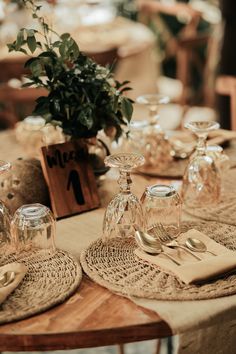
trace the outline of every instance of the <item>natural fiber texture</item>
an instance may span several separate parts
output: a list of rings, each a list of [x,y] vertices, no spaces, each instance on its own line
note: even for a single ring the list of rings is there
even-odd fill
[[[126,296],[133,296],[151,299],[166,300],[190,300],[211,299],[236,293],[236,273],[223,277],[217,280],[198,285],[186,285],[171,274],[166,273],[158,267],[144,261],[134,255],[134,250],[137,246],[134,239],[128,239],[116,238],[105,244],[100,240],[93,242],[81,255],[81,263],[84,270],[91,279],[110,290]],[[232,250],[236,250],[236,227],[215,223],[198,223],[192,222],[183,224],[182,231],[186,231],[190,228],[194,228],[205,233],[210,237]]]
[[[186,205],[183,209],[186,213],[195,217],[208,221],[216,221],[230,225],[236,226],[236,182],[235,184],[236,178],[236,170],[235,168],[229,171],[228,170],[226,177],[224,178],[222,195],[219,203],[215,205],[206,205],[205,207],[197,208],[188,208]]]
[[[20,320],[42,312],[64,301],[74,292],[81,282],[82,276],[82,271],[78,262],[70,255],[64,251],[58,250],[51,257],[45,255],[45,250],[32,253],[30,255],[26,253],[22,253],[19,255],[13,255],[0,258],[0,264],[2,265],[16,261],[23,263],[27,265],[28,271],[23,280],[13,293],[3,303],[0,308],[0,324]]]

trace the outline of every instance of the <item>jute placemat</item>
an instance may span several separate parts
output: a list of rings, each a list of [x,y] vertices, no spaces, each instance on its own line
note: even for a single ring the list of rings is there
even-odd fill
[[[192,216],[208,221],[216,221],[230,225],[236,226],[236,167],[227,172],[227,174],[224,179],[222,185],[223,185],[223,189],[221,197],[219,203],[215,205],[207,205],[204,207],[196,207],[192,208],[185,206],[183,208],[184,212]]]
[[[104,245],[100,239],[93,243],[85,250],[81,253],[81,264],[86,274],[94,281],[110,290],[122,295],[140,297],[149,299],[166,300],[190,300],[211,299],[236,293],[236,273],[226,276],[214,281],[210,281],[200,285],[187,285],[172,275],[166,273],[158,267],[141,260],[134,255],[134,250],[136,246],[134,239],[127,239],[117,238]],[[236,227],[217,223],[195,222],[190,222],[182,224],[182,232],[186,231],[191,228],[194,228],[205,233],[207,235],[232,250],[236,250]]]
[[[66,300],[78,287],[82,279],[82,270],[79,264],[73,256],[61,250],[57,250],[56,253],[49,257],[44,252],[38,251],[30,254],[24,253],[17,255],[6,256],[0,258],[0,265],[16,261],[26,264],[28,270],[23,280],[15,290],[4,302],[0,308],[0,324],[6,323],[23,319],[42,312]]]

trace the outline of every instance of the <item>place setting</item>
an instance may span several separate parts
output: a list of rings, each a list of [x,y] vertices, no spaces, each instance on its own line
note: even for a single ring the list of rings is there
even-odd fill
[[[106,158],[105,163],[109,166],[119,168],[120,174],[118,181],[120,191],[107,206],[104,216],[102,237],[93,243],[81,253],[81,264],[86,274],[97,283],[119,294],[161,300],[194,300],[216,298],[236,293],[236,267],[235,254],[236,246],[233,240],[236,229],[236,226],[214,222],[182,221],[182,208],[188,197],[184,185],[180,195],[172,185],[153,185],[146,188],[140,200],[132,193],[130,188],[132,181],[130,175],[131,171],[144,163],[144,157],[135,153],[119,153]],[[215,190],[210,190],[208,185],[205,185],[201,186],[206,188],[204,194],[213,195],[213,199],[209,199],[208,207],[216,202]],[[193,202],[206,201],[197,193],[191,195]],[[194,185],[189,179],[187,185],[194,190]],[[207,162],[214,164],[213,158]],[[190,162],[190,164],[194,162],[194,157]],[[210,172],[212,167],[208,165]]]
[[[172,130],[164,131],[160,124],[161,108],[167,106],[170,102],[170,97],[159,94],[144,94],[137,97],[136,102],[137,108],[147,107],[148,112],[146,117],[142,119],[132,119],[130,126],[129,139],[122,144],[126,151],[141,153],[145,158],[145,163],[135,171],[148,176],[157,177],[182,178],[187,167],[189,158],[196,151],[199,139],[197,129],[192,125],[191,121],[183,124],[185,129],[177,130]],[[217,163],[221,165],[223,171],[235,166],[235,148],[232,143],[236,138],[235,132],[222,129],[213,121],[202,121],[202,126],[204,125],[207,132],[205,139],[206,142],[205,147],[207,155],[214,157]],[[226,146],[225,150],[222,146]]]
[[[0,204],[0,226],[1,224],[0,236],[0,323],[6,323],[26,318],[44,311],[54,306],[63,302],[75,292],[79,285],[82,279],[82,270],[77,260],[70,254],[65,251],[57,249],[55,245],[56,227],[56,221],[50,209],[44,205],[37,203],[23,205],[16,210],[12,217],[5,206],[1,201]],[[1,174],[10,169],[11,165],[5,161],[0,161]]]

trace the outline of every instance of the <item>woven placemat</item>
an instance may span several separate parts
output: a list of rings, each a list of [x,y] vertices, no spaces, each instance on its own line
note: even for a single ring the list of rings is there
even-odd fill
[[[92,280],[114,292],[127,296],[133,296],[152,299],[165,300],[195,300],[216,298],[236,293],[236,274],[226,275],[220,279],[203,284],[193,285],[187,285],[172,275],[165,272],[156,266],[143,261],[134,255],[134,249],[137,247],[133,238],[127,239],[115,238],[107,245],[98,240],[93,243],[85,250],[81,253],[81,264],[85,272]],[[209,223],[203,222],[199,223],[191,222],[182,224],[182,231],[186,231],[191,228],[194,228],[205,233],[210,237],[232,250],[236,250],[236,227],[217,223]]]
[[[43,252],[39,251],[30,254],[24,253],[17,255],[6,256],[0,258],[0,265],[16,261],[23,263],[27,266],[28,270],[24,278],[20,284],[10,296],[3,303],[0,307],[0,324],[6,323],[23,319],[42,312],[66,300],[69,296],[73,294],[79,285],[82,279],[82,271],[81,267],[74,257],[67,253],[61,250],[57,250],[52,256],[46,256],[44,250]]]
[[[224,179],[223,184],[223,189],[221,197],[219,203],[215,205],[207,205],[204,207],[198,207],[190,208],[186,206],[183,207],[184,212],[192,216],[208,221],[216,221],[227,224],[236,226],[236,167],[227,172],[227,174]]]

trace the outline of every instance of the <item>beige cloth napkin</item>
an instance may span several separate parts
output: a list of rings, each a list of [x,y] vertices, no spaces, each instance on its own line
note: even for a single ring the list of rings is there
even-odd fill
[[[164,254],[154,255],[147,254],[140,249],[135,249],[135,254],[142,259],[152,263],[175,275],[182,280],[185,284],[189,284],[202,281],[219,276],[220,275],[231,271],[236,268],[236,252],[228,250],[227,248],[219,244],[204,234],[194,229],[192,229],[187,232],[180,235],[177,241],[181,244],[184,244],[187,238],[195,238],[204,242],[208,250],[217,255],[215,256],[207,252],[203,253],[195,253],[203,259],[199,261],[180,248],[170,249],[164,246],[164,251],[172,255],[181,265],[179,266],[167,258]]]
[[[0,278],[5,272],[10,271],[14,271],[15,273],[15,277],[13,281],[8,285],[2,288],[0,283],[0,304],[2,304],[5,300],[16,288],[22,280],[24,277],[27,271],[27,267],[23,264],[17,263],[10,263],[0,267]]]

